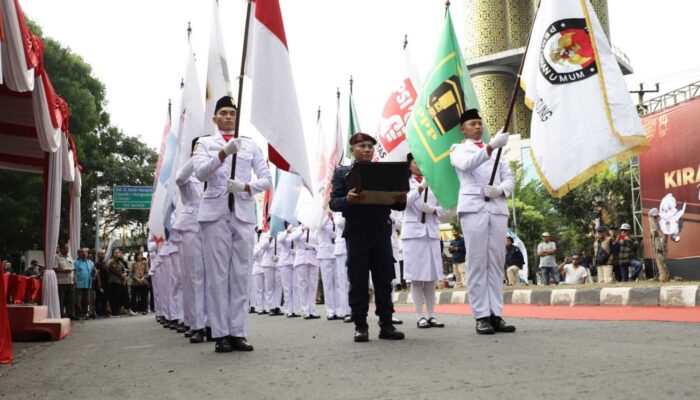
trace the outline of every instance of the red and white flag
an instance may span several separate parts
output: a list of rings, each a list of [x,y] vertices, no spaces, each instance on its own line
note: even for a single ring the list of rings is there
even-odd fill
[[[417,89],[422,87],[415,68],[411,60],[407,45],[403,50],[404,66],[398,83],[392,91],[385,104],[376,134],[377,142],[375,156],[377,161],[405,161],[409,148],[406,138],[406,126],[418,94]]]
[[[279,168],[299,175],[304,185],[312,191],[311,178],[303,129],[290,61],[283,21],[278,0],[255,0],[252,4],[251,18],[249,31],[248,56],[246,63],[246,73],[252,79],[251,122],[269,143],[268,159]]]

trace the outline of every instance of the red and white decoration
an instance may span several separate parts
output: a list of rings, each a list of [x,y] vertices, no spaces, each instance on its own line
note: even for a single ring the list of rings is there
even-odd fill
[[[28,27],[18,0],[0,0],[0,168],[24,172],[44,174],[43,213],[43,246],[46,265],[52,265],[58,240],[60,217],[61,185],[62,181],[71,182],[70,211],[71,251],[77,249],[80,236],[80,168],[74,143],[68,130],[69,109],[67,103],[55,93],[43,64],[43,42]]]

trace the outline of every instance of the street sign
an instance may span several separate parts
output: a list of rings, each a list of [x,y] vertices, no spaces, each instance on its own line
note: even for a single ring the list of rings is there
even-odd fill
[[[153,188],[150,186],[114,186],[113,195],[113,208],[118,210],[121,209],[150,209]]]

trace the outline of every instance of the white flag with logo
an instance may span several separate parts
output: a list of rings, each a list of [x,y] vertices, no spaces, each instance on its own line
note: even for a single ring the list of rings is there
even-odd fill
[[[623,161],[644,151],[648,145],[641,123],[629,94],[619,66],[599,21],[588,0],[542,0],[536,16],[520,82],[525,91],[526,103],[532,110],[531,133],[531,156],[544,185],[552,196],[561,197],[612,163]]]
[[[378,161],[406,161],[406,156],[410,152],[406,138],[406,126],[418,94],[417,89],[421,87],[421,83],[411,59],[408,45],[403,50],[403,68],[400,79],[386,101],[380,120],[376,136],[377,142],[375,156]]]
[[[229,74],[229,69],[225,53],[218,8],[218,2],[215,0],[211,0],[213,8],[212,23],[210,35],[208,61],[205,94],[204,125],[204,135],[211,135],[217,132],[217,128],[212,119],[216,103],[223,96],[230,96],[232,92]]]

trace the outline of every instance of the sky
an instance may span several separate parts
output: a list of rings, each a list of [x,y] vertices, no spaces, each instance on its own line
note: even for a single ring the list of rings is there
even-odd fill
[[[422,79],[432,65],[444,16],[444,0],[280,0],[305,133],[310,157],[315,145],[317,108],[321,107],[323,127],[328,134],[334,129],[336,110],[336,87],[342,92],[340,109],[343,126],[347,128],[349,77],[354,77],[353,95],[362,130],[372,134],[376,128],[382,108],[402,69],[402,41],[407,34],[414,63]],[[193,31],[191,41],[196,56],[201,88],[205,80],[212,0],[20,0],[25,14],[42,26],[44,34],[69,47],[93,67],[94,75],[106,84],[108,107],[113,123],[130,135],[141,136],[150,147],[159,148],[169,98],[178,104],[180,79],[184,76],[187,51],[187,22],[191,22]],[[700,3],[694,0],[665,0],[662,7],[658,0],[608,0],[612,43],[629,57],[635,73],[626,77],[630,90],[637,89],[641,81],[650,89],[658,81],[662,94],[700,80],[700,53],[692,46]],[[245,0],[219,0],[219,9],[231,78],[239,75],[245,16]],[[464,48],[464,0],[453,0],[450,8],[456,31]],[[246,99],[249,93],[244,90],[241,133],[256,137],[247,117]],[[250,89],[251,81],[245,80],[243,89]],[[235,97],[237,84],[232,82]],[[648,94],[646,100],[656,95]]]

